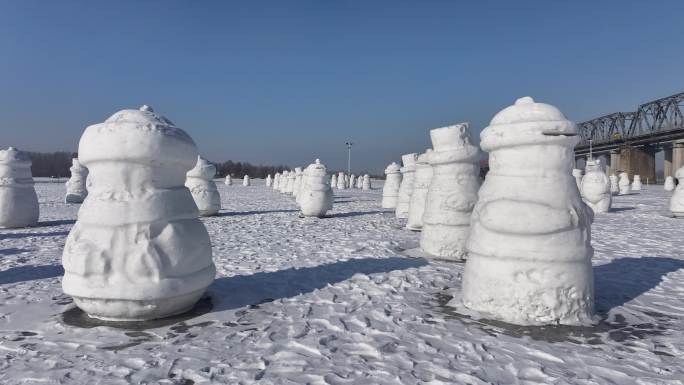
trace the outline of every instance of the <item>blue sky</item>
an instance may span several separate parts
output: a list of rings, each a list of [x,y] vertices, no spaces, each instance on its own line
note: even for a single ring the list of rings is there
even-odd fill
[[[242,160],[254,163],[304,165],[319,157],[331,168],[346,167],[345,140],[355,141],[353,169],[379,172],[403,153],[423,151],[429,144],[429,129],[469,120],[475,137],[496,112],[524,94],[558,106],[569,118],[577,122],[620,110],[634,110],[640,103],[682,91],[684,54],[680,25],[684,1],[475,1],[244,1],[0,1],[0,145],[36,151],[77,150],[78,140],[85,126],[102,121],[118,110],[148,104],[186,130],[195,139],[201,152],[212,161]]]

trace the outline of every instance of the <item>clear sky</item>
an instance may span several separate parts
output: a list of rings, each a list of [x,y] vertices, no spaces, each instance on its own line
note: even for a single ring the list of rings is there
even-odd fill
[[[496,112],[524,94],[558,106],[569,118],[578,122],[608,113],[634,109],[641,103],[684,90],[684,45],[681,30],[684,1],[252,1],[0,1],[0,144],[35,151],[77,150],[78,140],[85,126],[102,121],[119,109],[148,104],[186,130],[209,160],[220,161],[229,159],[269,164],[306,165],[318,156],[331,168],[346,167],[346,139],[354,142],[353,169],[379,172],[403,153],[423,151],[429,144],[429,129],[469,120],[475,137]]]

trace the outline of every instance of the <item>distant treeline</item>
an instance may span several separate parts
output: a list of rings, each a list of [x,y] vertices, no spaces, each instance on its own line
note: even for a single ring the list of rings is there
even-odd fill
[[[277,166],[253,165],[246,162],[234,162],[230,160],[222,163],[215,163],[217,168],[217,177],[225,177],[227,174],[234,178],[241,178],[248,174],[252,178],[265,178],[269,174],[273,176],[275,173],[291,169],[287,166],[281,165]]]
[[[70,169],[72,162],[72,158],[78,157],[76,153],[68,152],[38,153],[36,152],[29,152],[32,162],[31,170],[34,177],[70,177]]]
[[[32,162],[31,170],[34,177],[69,177],[72,158],[77,158],[77,153],[69,152],[57,152],[47,153],[29,152]],[[255,178],[264,178],[269,174],[273,175],[284,170],[289,170],[289,167],[283,165],[275,166],[254,165],[244,162],[234,162],[230,160],[222,163],[215,163],[217,170],[217,177],[224,177],[229,174],[233,177],[237,178],[241,178],[245,175]]]

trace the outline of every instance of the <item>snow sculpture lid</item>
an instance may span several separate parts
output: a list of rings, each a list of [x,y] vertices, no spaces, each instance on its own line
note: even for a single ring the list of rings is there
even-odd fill
[[[402,155],[402,161],[403,165],[402,170],[407,171],[411,171],[415,170],[415,167],[417,159],[417,154],[415,153],[409,153],[411,154],[406,154]]]
[[[479,148],[471,143],[469,124],[468,122],[464,122],[453,125],[430,130],[430,136],[434,150],[429,157],[429,163],[434,164],[449,163],[459,161],[470,161],[479,158],[480,154]]]
[[[295,175],[301,175],[302,173],[302,168],[300,167],[295,167],[295,171],[294,169]]]
[[[596,171],[603,171],[602,167],[600,163],[600,159],[590,159],[586,161],[585,173]]]
[[[18,150],[14,147],[10,147],[5,150],[0,150],[0,163],[11,163],[15,165],[30,166],[31,162],[30,156],[26,152]]]
[[[215,176],[216,172],[216,167],[212,164],[202,157],[198,155],[196,164],[194,168],[187,172],[187,177],[195,177],[205,179],[211,179]]]
[[[144,105],[138,109],[125,109],[115,113],[104,122],[87,127],[79,142],[79,160],[84,164],[94,160],[105,160],[161,164],[170,163],[188,170],[195,165],[197,153],[196,145],[187,133],[163,116],[157,113],[149,106]]]
[[[426,149],[425,152],[420,154],[416,159],[416,165],[420,167],[426,167],[429,163],[429,159],[431,152],[432,154],[432,149]]]
[[[392,174],[400,172],[400,166],[395,162],[390,163],[385,170],[385,174]]]
[[[507,107],[495,115],[492,119],[489,126],[484,129],[481,134],[481,146],[483,150],[488,151],[501,147],[530,144],[549,144],[553,143],[573,147],[580,141],[575,123],[566,119],[562,112],[552,105],[536,102],[530,97],[523,97],[516,100],[514,105]]]

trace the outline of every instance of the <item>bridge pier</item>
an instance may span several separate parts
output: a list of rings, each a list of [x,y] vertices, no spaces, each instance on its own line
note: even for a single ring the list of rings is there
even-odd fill
[[[618,174],[618,170],[620,170],[620,151],[619,149],[615,149],[610,151],[610,169],[608,173],[608,175],[612,175],[613,174],[617,175]]]
[[[655,166],[655,156],[656,150],[654,146],[648,145],[640,147],[635,147],[625,146],[620,149],[619,160],[620,158],[619,168],[620,170],[628,173],[631,179],[635,175],[640,175],[642,180],[646,182],[647,178],[649,183],[655,183],[656,179]],[[684,157],[684,143],[682,143],[682,154]]]
[[[669,176],[674,176],[673,165],[673,146],[667,144],[663,146],[664,168],[664,176],[665,178]]]
[[[684,165],[684,142],[674,142],[672,148],[672,165],[671,176],[673,176],[676,171]]]

